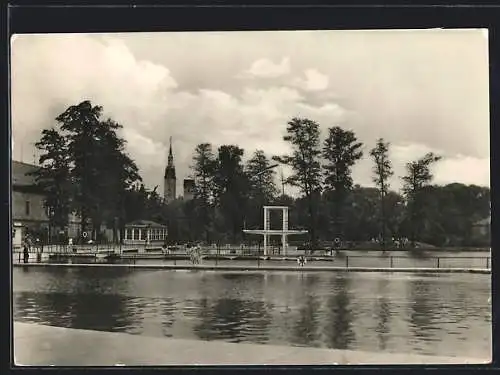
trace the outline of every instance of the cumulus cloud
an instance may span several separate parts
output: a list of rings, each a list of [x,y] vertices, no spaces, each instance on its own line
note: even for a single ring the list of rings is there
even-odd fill
[[[392,155],[395,166],[394,188],[398,188],[405,163],[424,155],[430,149],[447,157],[435,169],[436,182],[463,181],[489,184],[489,156],[487,43],[468,33],[462,35],[418,32],[414,33],[338,32],[226,33],[179,33],[100,35],[20,35],[12,43],[12,127],[15,158],[22,148],[30,156],[30,143],[36,141],[42,129],[54,123],[54,118],[69,106],[87,99],[104,107],[105,114],[124,125],[123,135],[128,142],[127,150],[136,161],[148,186],[161,185],[169,140],[172,135],[178,179],[178,191],[182,189],[182,178],[187,177],[194,147],[200,142],[209,142],[216,146],[227,143],[239,144],[250,154],[258,148],[270,155],[286,153],[290,147],[282,140],[287,121],[294,117],[307,117],[320,123],[323,135],[328,127],[339,125],[354,131],[365,146],[366,156],[378,137],[384,137],[393,144]],[[353,171],[356,183],[371,185],[371,162],[367,156]],[[325,42],[335,46],[331,53],[325,52]]]
[[[309,91],[322,91],[326,90],[329,84],[329,77],[326,75],[321,73],[315,69],[307,69],[304,73],[305,78],[298,77],[294,79],[293,84],[298,87],[304,90]]]
[[[164,92],[176,87],[176,83],[171,76],[167,68],[150,62],[137,60],[130,52],[122,41],[111,38],[98,41],[83,35],[66,36],[62,35],[39,35],[34,38],[19,36],[12,45],[12,94],[15,99],[12,103],[13,122],[17,122],[22,112],[23,127],[39,126],[37,119],[53,111],[55,107],[64,108],[80,100],[88,98],[103,105],[106,110],[113,113],[118,121],[131,117],[147,120],[149,113],[155,113]],[[28,119],[26,112],[32,113]],[[26,104],[31,109],[26,111]]]
[[[128,141],[128,152],[141,160],[148,160],[148,166],[160,171],[165,167],[164,161],[166,160],[168,151],[166,145],[160,141],[156,141],[139,133],[136,129],[127,126],[123,131],[124,138]]]
[[[140,167],[156,165],[161,153],[154,156],[145,153],[151,145],[141,132],[150,131],[161,125],[167,109],[163,102],[177,85],[166,67],[135,58],[123,42],[113,38],[96,39],[85,35],[39,35],[32,37],[23,35],[16,38],[12,46],[12,130],[14,142],[23,143],[25,151],[29,153],[32,143],[38,139],[42,129],[55,123],[54,118],[69,106],[88,99],[104,107],[104,114],[124,125],[124,135],[129,145],[129,150],[137,161]]]
[[[274,78],[286,75],[291,72],[290,59],[289,57],[283,57],[279,63],[275,63],[271,60],[266,58],[259,59],[252,63],[251,67],[245,72],[245,76],[250,77]]]
[[[440,184],[445,184],[451,181],[459,181],[465,184],[472,184],[489,186],[490,180],[490,158],[478,158],[462,156],[443,160],[435,166],[435,183]]]
[[[402,182],[401,178],[407,174],[406,164],[417,160],[431,152],[442,157],[441,160],[432,165],[431,170],[433,177],[432,184],[436,184],[441,185],[453,182],[458,182],[466,184],[474,184],[484,186],[489,186],[490,180],[490,167],[489,158],[478,158],[462,155],[451,155],[440,149],[434,149],[426,145],[415,143],[391,144],[389,155],[392,163],[394,174],[390,181],[391,187],[398,191],[402,186]],[[372,179],[373,173],[373,161],[368,157],[356,165],[353,172],[354,177],[357,182],[363,185],[370,186],[374,186]],[[365,154],[368,154],[369,150],[374,145],[365,145]]]

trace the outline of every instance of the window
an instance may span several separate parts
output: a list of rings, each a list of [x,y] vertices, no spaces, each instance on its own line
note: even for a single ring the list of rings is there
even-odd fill
[[[26,201],[25,204],[25,215],[29,216],[30,214],[30,201]]]

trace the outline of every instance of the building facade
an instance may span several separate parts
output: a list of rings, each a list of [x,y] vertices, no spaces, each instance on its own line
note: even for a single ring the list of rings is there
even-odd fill
[[[169,150],[168,161],[167,165],[165,169],[164,178],[164,200],[167,204],[175,200],[176,196],[176,174],[173,156],[172,147],[172,140],[170,137],[170,145]]]
[[[22,238],[27,231],[39,233],[48,238],[50,230],[50,235],[54,235],[53,231],[49,224],[48,210],[45,206],[45,195],[36,185],[35,178],[31,173],[35,172],[39,167],[34,165],[13,160],[11,164],[12,186],[12,219],[14,226],[13,230],[17,243],[20,238],[19,232]],[[70,214],[68,220],[68,227],[65,232],[70,237],[77,237],[80,226],[80,221],[76,214]]]
[[[30,226],[37,225],[47,225],[49,220],[46,208],[44,206],[44,194],[35,185],[35,181],[34,176],[29,175],[37,170],[37,166],[17,161],[12,161],[12,216],[14,221]]]

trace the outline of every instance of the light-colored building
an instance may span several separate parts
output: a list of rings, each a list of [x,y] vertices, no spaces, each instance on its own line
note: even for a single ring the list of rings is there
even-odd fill
[[[24,226],[20,223],[13,222],[12,237],[12,247],[14,250],[18,250],[22,248],[24,236]]]
[[[21,242],[24,238],[24,235],[28,230],[39,233],[44,233],[48,238],[49,222],[48,211],[44,204],[45,196],[43,192],[35,185],[35,178],[31,173],[35,172],[39,167],[34,165],[13,160],[11,164],[12,186],[12,218],[14,225],[13,230],[16,241],[20,238],[15,237],[21,235]],[[67,235],[71,237],[77,237],[80,226],[80,219],[74,214],[70,214],[68,221]]]
[[[12,213],[13,221],[20,223],[25,226],[44,226],[48,225],[48,219],[47,210],[44,206],[44,194],[35,185],[35,178],[29,174],[36,171],[38,167],[33,165],[17,161],[12,161]]]
[[[186,200],[191,200],[194,198],[195,186],[195,181],[192,179],[184,179],[183,184],[183,199]]]
[[[137,220],[127,224],[126,223],[123,243],[130,245],[160,245],[164,244],[168,236],[168,231],[166,226],[149,220]]]

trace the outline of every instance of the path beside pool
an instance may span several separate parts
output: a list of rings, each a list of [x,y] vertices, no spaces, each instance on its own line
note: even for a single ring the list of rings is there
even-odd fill
[[[15,366],[111,366],[117,365],[128,366],[175,366],[198,365],[350,365],[382,365],[485,364],[491,361],[487,358],[444,357],[409,354],[376,353],[359,351],[238,343],[148,337],[137,335],[65,328],[27,323],[14,322],[14,350]]]

